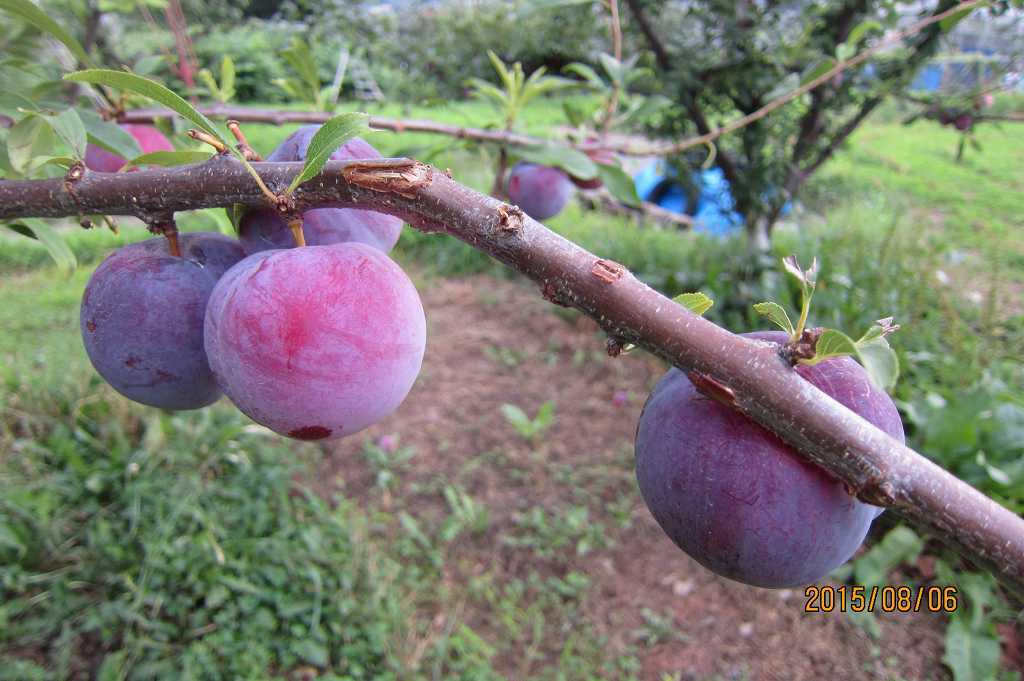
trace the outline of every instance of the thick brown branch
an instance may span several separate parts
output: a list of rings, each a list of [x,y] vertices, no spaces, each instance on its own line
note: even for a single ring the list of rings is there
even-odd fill
[[[780,356],[777,346],[741,338],[692,313],[642,283],[620,265],[602,260],[501,202],[465,187],[427,165],[403,158],[367,162],[329,162],[321,175],[299,187],[295,194],[296,206],[355,206],[393,214],[424,231],[447,232],[536,281],[549,299],[578,308],[621,342],[638,344],[687,372],[697,370],[733,392],[737,408],[844,481],[863,500],[891,507],[916,525],[950,542],[972,561],[985,564],[1008,586],[1024,594],[1024,521],[924,457],[891,438],[805,381]],[[83,213],[142,215],[239,204],[262,206],[267,201],[243,167],[231,157],[216,157],[202,164],[121,174],[85,173],[74,182],[74,198],[68,192],[65,180],[0,181],[0,218],[73,216]],[[256,163],[255,167],[270,188],[281,191],[299,171],[302,164]]]
[[[663,70],[668,70],[671,66],[671,59],[661,40],[657,36],[644,13],[642,8],[637,0],[625,0],[633,17],[644,36],[655,57],[658,67]]]

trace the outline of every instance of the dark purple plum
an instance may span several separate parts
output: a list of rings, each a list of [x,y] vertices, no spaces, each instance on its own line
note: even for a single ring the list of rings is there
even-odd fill
[[[565,206],[572,194],[573,184],[566,173],[557,168],[528,163],[518,163],[510,170],[507,185],[507,192],[510,200],[532,218],[539,221],[552,217],[560,212]]]
[[[778,437],[734,410],[701,394],[682,371],[671,369],[654,388],[641,415],[636,438],[636,470],[641,494],[659,525],[680,548],[712,572],[755,586],[778,588],[802,585],[819,580],[850,558],[862,542],[879,509],[852,498],[842,483],[820,467],[807,461]],[[798,365],[796,369],[802,377],[902,443],[905,434],[893,400],[872,385],[864,369],[851,358],[832,358],[814,366]],[[746,336],[779,344],[787,339],[783,332],[763,332]]]
[[[378,212],[349,208],[322,208],[303,212],[303,232],[307,245],[326,245],[351,242],[364,243],[388,253],[398,241],[403,223],[400,219]],[[251,210],[240,220],[238,237],[249,254],[271,249],[289,248],[295,246],[294,238],[284,219],[270,208]],[[305,160],[310,141],[320,126],[311,125],[300,128],[286,139],[267,157],[267,161],[292,162]],[[331,155],[331,160],[348,160],[381,158],[376,149],[360,138],[352,138]]]
[[[201,408],[217,400],[221,394],[206,359],[203,343],[203,328],[206,305],[218,278],[245,255],[238,242],[220,234],[196,233],[178,235],[182,257],[171,256],[166,238],[160,237],[123,247],[109,256],[93,273],[84,291],[80,313],[80,325],[85,349],[94,368],[113,388],[130,399],[147,405],[173,410]]]
[[[174,147],[168,139],[157,129],[148,125],[124,124],[122,128],[136,139],[143,153],[149,153],[159,151],[173,151]],[[89,144],[86,149],[84,161],[87,168],[99,172],[116,172],[121,169],[126,162],[124,158],[95,145]]]
[[[424,313],[416,289],[403,271],[380,250],[357,242],[335,245],[264,251],[251,255],[229,271],[212,292],[206,315],[205,346],[210,365],[225,393],[245,415],[281,434],[303,440],[335,439],[363,429],[392,413],[409,393],[422,364],[426,334]]]

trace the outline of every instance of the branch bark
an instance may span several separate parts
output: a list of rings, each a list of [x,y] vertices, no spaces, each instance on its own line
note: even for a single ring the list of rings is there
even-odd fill
[[[430,166],[407,159],[386,159],[377,161],[329,162],[320,175],[299,187],[294,196],[296,209],[318,206],[359,207],[396,215],[422,231],[447,233],[488,254],[537,282],[547,300],[577,308],[592,318],[617,341],[637,344],[683,370],[703,373],[734,392],[736,408],[841,479],[864,501],[890,507],[915,525],[949,542],[970,560],[988,567],[1007,587],[1024,595],[1024,520],[906,446],[900,444],[802,379],[781,357],[777,346],[741,338],[686,310],[639,281],[620,264],[601,259],[525,216],[516,208],[466,188]],[[202,164],[121,174],[71,173],[68,178],[0,182],[0,219],[73,216],[88,213],[146,216],[202,208],[267,205],[266,199],[243,167],[232,157],[218,156]],[[299,163],[257,163],[253,164],[269,188],[281,192],[301,169]]]

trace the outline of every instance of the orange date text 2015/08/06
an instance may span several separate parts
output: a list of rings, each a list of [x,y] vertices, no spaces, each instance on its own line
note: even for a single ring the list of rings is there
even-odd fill
[[[959,606],[958,589],[954,586],[930,586],[922,587],[900,586],[856,586],[810,585],[804,589],[804,613],[856,612],[885,612],[889,613],[934,612],[949,613],[956,612]]]

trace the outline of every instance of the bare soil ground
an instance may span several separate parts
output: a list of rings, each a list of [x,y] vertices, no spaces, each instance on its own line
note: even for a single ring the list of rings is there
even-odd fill
[[[604,354],[604,339],[592,321],[569,314],[556,314],[529,284],[479,277],[418,282],[428,316],[428,346],[421,379],[397,414],[367,432],[370,439],[397,434],[402,445],[416,449],[397,489],[383,497],[357,439],[344,440],[328,451],[313,485],[325,496],[338,491],[356,500],[407,512],[427,525],[439,523],[449,510],[440,492],[445,484],[456,484],[489,510],[490,524],[482,535],[463,534],[449,546],[444,562],[445,581],[456,595],[435,606],[437,622],[451,616],[457,600],[459,616],[496,648],[495,664],[510,679],[532,678],[561,654],[567,631],[589,631],[603,641],[602,654],[628,653],[640,659],[640,678],[689,680],[732,679],[768,680],[877,679],[913,681],[950,678],[942,665],[944,620],[936,614],[879,615],[882,637],[873,639],[843,614],[805,614],[803,590],[764,590],[733,583],[708,572],[676,548],[654,523],[638,494],[632,472],[632,440],[645,395],[664,370],[658,361],[640,351],[613,359]],[[574,572],[586,576],[590,585],[578,605],[562,613],[545,611],[550,626],[542,640],[515,634],[486,599],[471,595],[469,584],[501,585],[533,576],[564,578]],[[555,421],[532,445],[501,415],[501,404],[516,404],[531,416],[546,401],[555,402]],[[586,509],[585,526],[555,522],[574,509]],[[527,514],[543,508],[549,525],[530,523]],[[598,539],[589,538],[587,528],[599,528]]]

